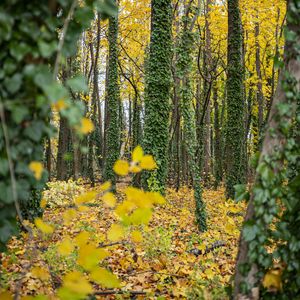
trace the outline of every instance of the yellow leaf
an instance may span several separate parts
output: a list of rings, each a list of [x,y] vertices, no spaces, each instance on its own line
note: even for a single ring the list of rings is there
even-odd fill
[[[130,216],[130,221],[133,225],[148,224],[151,218],[152,214],[152,210],[149,208],[137,208]]]
[[[29,165],[29,169],[33,172],[34,176],[37,180],[40,180],[42,176],[43,170],[43,166],[41,162],[35,161],[31,161]]]
[[[140,165],[142,169],[151,170],[156,168],[157,166],[154,160],[152,155],[147,155],[143,156],[141,160]]]
[[[85,193],[76,197],[74,200],[75,204],[79,205],[84,203],[91,202],[94,200],[97,194],[98,193],[94,191],[90,191],[90,192]]]
[[[132,231],[131,236],[131,240],[136,243],[138,243],[142,242],[143,238],[141,232],[137,230],[133,230],[135,231]]]
[[[90,235],[87,231],[83,231],[79,233],[75,238],[75,242],[78,246],[82,247],[80,246],[87,244],[88,241],[90,237]]]
[[[115,288],[120,287],[120,282],[116,275],[103,268],[97,268],[91,272],[90,277],[93,281],[107,288]]]
[[[45,208],[47,204],[47,200],[43,198],[44,199],[41,199],[40,203],[40,207],[44,209]]]
[[[134,164],[132,164],[131,166],[130,164],[129,171],[133,173],[138,173],[142,171],[142,170],[138,165]]]
[[[137,146],[136,146],[132,153],[132,161],[135,162],[140,162],[142,158],[144,153],[143,154],[143,150],[141,146],[139,145]]]
[[[65,99],[60,99],[52,105],[52,108],[58,111],[59,112],[64,109],[67,108],[67,105],[65,101],[63,100]]]
[[[280,270],[269,270],[265,275],[263,281],[263,286],[267,289],[271,289],[280,290],[282,289],[281,272]]]
[[[165,198],[158,192],[146,192],[146,196],[149,197],[150,201],[155,204],[165,204],[166,202]]]
[[[82,245],[78,253],[78,256],[77,263],[81,266],[87,270],[91,270],[96,267],[98,263],[109,255],[109,254],[106,250],[97,248],[95,245],[92,244]]]
[[[104,182],[101,186],[100,184],[100,189],[101,191],[105,191],[111,188],[111,181],[108,181]]]
[[[212,280],[214,276],[214,272],[210,269],[206,269],[204,273],[206,275],[207,279],[211,280],[211,278]]]
[[[116,209],[115,208],[115,212],[118,216],[122,218],[123,217],[128,213],[134,209],[135,208],[135,204],[133,202],[125,200],[125,201],[118,205]]]
[[[43,232],[43,233],[50,234],[54,231],[53,227],[46,223],[45,224],[41,218],[36,218],[34,221],[37,228]]]
[[[116,198],[113,193],[109,192],[107,193],[105,193],[102,198],[103,202],[109,207],[114,207],[116,203]]]
[[[129,165],[127,161],[123,160],[117,160],[115,163],[113,168],[115,173],[118,175],[122,176],[126,176],[128,174],[129,170]]]
[[[93,290],[91,285],[85,277],[78,271],[74,271],[70,273],[66,274],[63,280],[63,286],[75,293],[82,294],[86,295],[92,293]]]
[[[77,214],[76,210],[72,208],[71,209],[67,209],[63,214],[63,217],[65,224],[70,224],[71,221],[75,218],[76,218]]]
[[[50,277],[50,275],[47,269],[39,267],[34,267],[31,269],[31,273],[36,277],[42,280],[48,280]]]
[[[81,124],[79,128],[78,127],[79,132],[81,132],[83,134],[88,134],[94,131],[94,125],[90,119],[86,118],[82,118],[81,120]]]
[[[229,223],[227,223],[225,227],[226,228],[224,228],[226,233],[231,235],[234,234],[235,226]]]
[[[58,247],[58,251],[61,255],[66,256],[70,255],[74,249],[74,246],[72,242],[69,238],[64,239],[61,243],[60,243]]]
[[[125,232],[123,227],[117,224],[112,224],[112,225],[108,231],[107,234],[108,239],[114,242],[114,241],[118,241],[122,239],[124,236]]]

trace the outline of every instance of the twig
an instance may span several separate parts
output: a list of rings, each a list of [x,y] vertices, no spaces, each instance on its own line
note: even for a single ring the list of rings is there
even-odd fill
[[[112,290],[107,290],[105,291],[97,291],[92,294],[95,295],[103,295],[118,294],[122,294],[139,295],[146,295],[146,292],[144,291],[128,291],[118,290],[120,291]]]
[[[59,67],[62,49],[63,47],[66,34],[70,21],[73,15],[73,14],[78,2],[77,0],[74,0],[71,6],[66,19],[64,23],[61,35],[61,39],[59,41],[57,52],[53,74],[53,79],[55,80],[57,76]]]

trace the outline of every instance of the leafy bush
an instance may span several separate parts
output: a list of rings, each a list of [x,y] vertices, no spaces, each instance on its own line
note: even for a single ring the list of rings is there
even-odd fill
[[[78,184],[79,183],[72,180],[68,180],[70,181],[55,181],[47,183],[47,185],[48,189],[43,192],[43,198],[46,202],[49,207],[54,208],[52,207],[67,206],[71,206],[75,203],[73,199],[83,193],[84,193],[84,187]]]

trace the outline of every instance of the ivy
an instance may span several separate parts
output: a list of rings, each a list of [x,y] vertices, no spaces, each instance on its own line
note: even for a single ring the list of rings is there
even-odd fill
[[[189,16],[189,12],[187,12],[187,16],[184,16],[182,20],[183,26],[179,45],[177,49],[178,55],[178,60],[177,69],[181,82],[180,92],[181,96],[180,106],[183,119],[183,130],[185,138],[185,145],[188,155],[188,164],[191,171],[196,207],[195,214],[197,223],[200,231],[204,231],[207,229],[206,218],[206,212],[205,205],[202,198],[202,191],[200,174],[200,170],[196,153],[197,142],[196,135],[196,125],[193,110],[193,98],[190,77],[192,62],[192,56],[191,56],[194,43],[194,34],[189,29],[191,21]]]
[[[172,25],[172,12],[170,0],[152,0],[152,15],[151,36],[149,57],[147,63],[145,97],[145,119],[143,143],[145,151],[153,155],[157,163],[158,167],[155,181],[152,177],[151,182],[156,181],[158,191],[164,191],[167,172],[167,158],[168,132],[170,105],[171,69],[172,39],[171,27]],[[149,176],[145,175],[143,181],[144,186],[147,186],[147,181]]]
[[[107,89],[106,96],[107,98],[108,112],[107,139],[107,145],[105,167],[104,176],[105,180],[110,180],[115,184],[115,175],[113,171],[113,165],[119,156],[120,142],[120,125],[119,121],[120,117],[119,111],[120,103],[119,87],[118,78],[118,50],[117,46],[118,30],[118,18],[115,16],[109,18],[109,30],[108,34],[109,46],[109,54],[107,82]]]
[[[268,143],[268,152],[263,152],[257,168],[257,179],[252,191],[251,203],[254,212],[244,225],[243,232],[243,240],[247,242],[248,251],[246,264],[240,264],[240,268],[245,270],[246,276],[250,269],[245,266],[253,265],[257,269],[254,286],[259,286],[264,277],[261,296],[265,299],[297,299],[300,294],[300,266],[299,262],[300,252],[300,234],[299,230],[300,222],[299,216],[300,208],[299,194],[300,146],[299,140],[300,134],[300,101],[299,78],[295,77],[295,64],[299,64],[300,53],[299,49],[300,23],[300,0],[289,1],[287,18],[286,35],[285,63],[281,73],[280,92],[276,97],[281,97],[275,108],[270,121],[272,125],[268,130],[264,144]],[[274,292],[270,291],[267,280],[269,272],[278,267],[276,278],[283,287]],[[247,294],[254,287],[248,282],[242,282],[243,293]],[[244,192],[238,187],[240,195]],[[272,141],[279,140],[277,144]],[[272,251],[267,251],[271,247]]]
[[[115,11],[115,4],[108,0],[100,2],[96,1],[83,1],[83,7],[78,6],[76,1],[66,0],[48,2],[42,1],[3,0],[0,5],[0,45],[1,49],[0,60],[0,115],[1,119],[0,136],[0,163],[2,167],[0,173],[0,250],[4,250],[5,244],[12,235],[17,233],[16,214],[21,222],[23,218],[30,219],[42,213],[39,205],[41,191],[44,187],[47,177],[46,171],[43,171],[41,178],[36,178],[29,168],[30,161],[42,162],[44,154],[44,141],[56,133],[48,120],[51,118],[51,105],[54,106],[58,100],[65,102],[64,108],[60,111],[62,116],[67,118],[71,127],[78,128],[82,119],[83,109],[80,104],[72,103],[69,90],[56,80],[58,73],[60,62],[63,56],[71,56],[76,49],[75,45],[83,29],[90,24],[94,16],[94,5],[104,15]],[[86,88],[83,78],[74,78],[67,83],[69,87],[77,91]],[[48,67],[52,64],[55,68]]]
[[[227,84],[227,114],[226,137],[226,143],[225,147],[226,155],[226,193],[228,198],[234,198],[234,185],[243,183],[243,171],[244,167],[242,163],[243,154],[244,120],[243,77],[242,58],[242,35],[241,20],[238,0],[228,0],[228,61]]]

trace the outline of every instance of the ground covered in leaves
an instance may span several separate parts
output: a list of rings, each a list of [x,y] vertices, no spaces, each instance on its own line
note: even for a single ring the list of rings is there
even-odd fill
[[[97,200],[85,210],[75,219],[66,224],[63,217],[69,198],[67,188],[62,194],[63,185],[57,195],[50,189],[51,196],[58,198],[59,206],[52,204],[46,209],[43,219],[56,225],[54,234],[47,238],[36,231],[32,240],[25,232],[18,238],[13,238],[9,244],[7,253],[1,255],[1,287],[12,291],[19,290],[21,295],[32,295],[43,294],[54,300],[54,291],[60,287],[63,275],[76,267],[76,252],[67,257],[59,255],[57,249],[59,242],[67,237],[73,238],[82,230],[89,232],[93,239],[100,247],[109,251],[110,255],[103,261],[102,265],[117,275],[121,282],[121,287],[117,289],[110,289],[99,286],[93,286],[97,293],[90,299],[227,299],[226,290],[233,275],[240,227],[243,219],[244,204],[225,200],[223,189],[215,190],[205,190],[203,197],[207,206],[208,222],[208,231],[200,234],[194,223],[194,204],[192,191],[187,188],[183,188],[178,192],[169,188],[166,197],[167,203],[154,209],[153,217],[149,225],[139,229],[143,236],[142,240],[137,236],[135,241],[129,240],[112,243],[107,240],[107,230],[116,219],[114,212]],[[34,257],[28,257],[27,250],[31,248]],[[122,183],[118,188],[122,191]],[[81,185],[80,192],[85,189]]]

